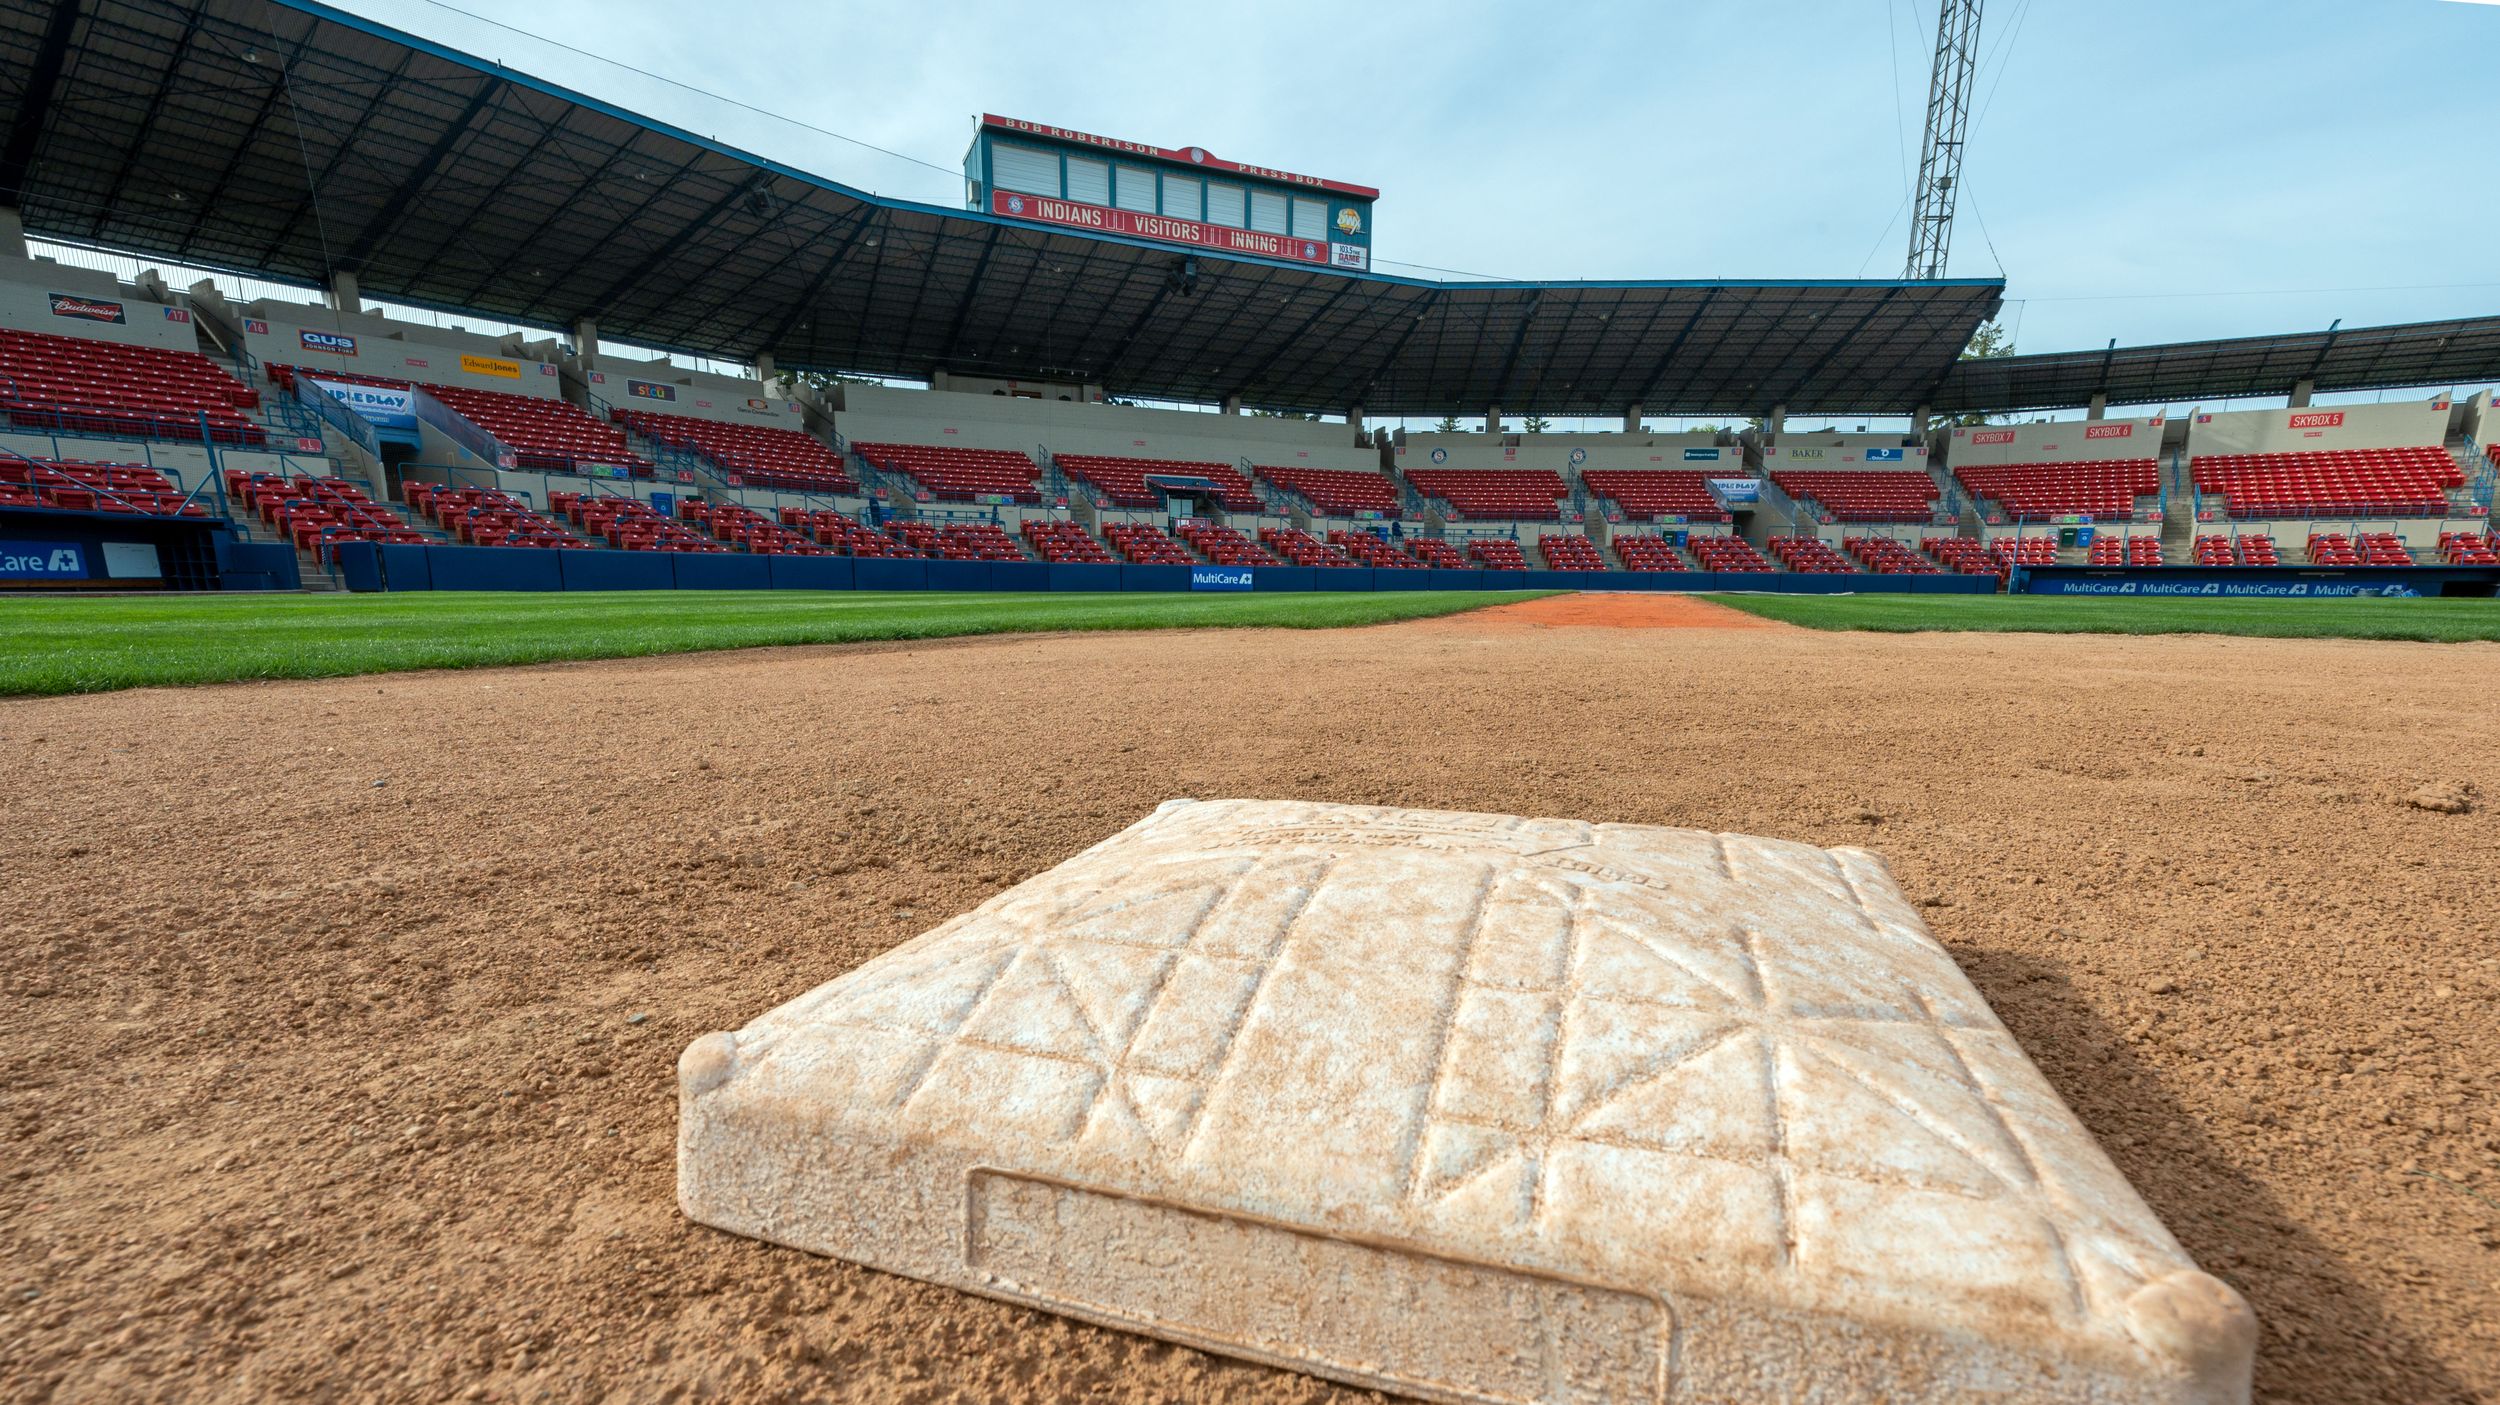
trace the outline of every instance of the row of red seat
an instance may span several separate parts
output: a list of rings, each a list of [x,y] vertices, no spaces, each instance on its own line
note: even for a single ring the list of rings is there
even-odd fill
[[[719,421],[647,410],[620,408],[611,411],[613,420],[656,443],[693,452],[717,465],[734,484],[829,494],[857,494],[860,486],[841,460],[828,446],[803,431],[782,426]]]
[[[1022,535],[1034,554],[1044,561],[1055,563],[1103,564],[1114,563],[1117,559],[1079,524],[1065,520],[1046,521],[1027,519],[1022,525]]]
[[[1232,511],[1259,512],[1264,505],[1250,480],[1235,466],[1213,461],[1195,461],[1061,453],[1054,456],[1056,463],[1070,477],[1093,487],[1115,506],[1150,509],[1163,507],[1165,494],[1145,480],[1150,476],[1204,480],[1215,485],[1221,505]]]
[[[2277,566],[2280,561],[2273,538],[2265,534],[2246,534],[2235,536],[2216,534],[2196,536],[2193,547],[2194,564],[2201,566]]]
[[[1262,528],[1258,534],[1258,541],[1289,564],[1308,567],[1352,567],[1355,561],[1340,548],[1320,541],[1303,530],[1292,528]]]
[[[714,539],[759,555],[824,555],[828,552],[806,535],[739,503],[716,503],[700,498],[688,498],[680,503],[679,518],[709,532]]]
[[[2339,532],[2311,534],[2306,547],[2312,565],[2332,567],[2377,566],[2411,566],[2416,564],[2412,552],[2395,533],[2367,533],[2352,536]]]
[[[2466,532],[2443,532],[2440,537],[2440,550],[2443,561],[2451,565],[2500,565],[2500,532],[2481,534]]]
[[[1508,538],[1497,537],[1478,539],[1468,542],[1467,554],[1481,569],[1523,571],[1529,567],[1518,541]]]
[[[1832,519],[1841,522],[1923,522],[1933,519],[1940,490],[1927,472],[1912,470],[1860,469],[1856,470],[1779,470],[1769,474],[1775,485],[1794,499],[1815,504]]]
[[[581,529],[619,549],[724,555],[730,548],[682,522],[671,519],[641,499],[618,495],[549,493],[550,506]]]
[[[0,457],[0,506],[47,507],[63,510],[127,513],[140,515],[202,517],[211,515],[206,506],[190,500],[157,470],[143,466],[72,460],[46,460]]]
[[[975,501],[991,498],[1025,504],[1039,504],[1038,466],[1029,454],[1018,451],[882,442],[853,442],[853,451],[881,470],[912,478],[937,501]]]
[[[492,488],[451,488],[442,484],[404,483],[402,493],[412,510],[438,523],[458,541],[473,545],[576,549],[592,545],[540,514],[519,498]]]
[[[1402,550],[1388,539],[1372,533],[1338,529],[1329,531],[1327,542],[1343,552],[1358,565],[1378,569],[1423,569],[1423,564]]]
[[[1843,548],[1870,573],[1881,575],[1912,575],[1941,574],[1941,567],[1892,537],[1851,536],[1844,538]]]
[[[1619,533],[1612,536],[1611,545],[1625,570],[1637,572],[1682,572],[1692,568],[1665,538],[1653,534]]]
[[[225,479],[230,497],[288,538],[300,550],[312,552],[325,563],[333,559],[338,544],[359,541],[393,544],[424,544],[433,540],[386,506],[373,502],[360,487],[341,478],[296,476],[226,470]]]
[[[1445,502],[1451,517],[1481,520],[1558,520],[1559,501],[1569,493],[1562,476],[1548,469],[1407,469],[1407,481],[1421,494]]]
[[[1771,536],[1767,543],[1773,556],[1790,571],[1805,574],[1855,574],[1857,569],[1840,552],[1818,538],[1801,536]]]
[[[202,353],[0,328],[0,410],[17,426],[157,438],[206,439],[220,443],[263,444],[267,430],[242,412],[259,406],[259,395]]]
[[[781,525],[805,536],[836,555],[873,558],[913,557],[920,554],[892,537],[838,512],[785,507],[778,512]]]
[[[2003,516],[2015,520],[2086,514],[2097,519],[2129,520],[2136,514],[2138,500],[2161,493],[2158,461],[2152,458],[2118,460],[2062,461],[1954,467],[1955,479],[1977,499],[1997,502]]]
[[[1158,527],[1148,524],[1122,523],[1105,526],[1103,534],[1113,549],[1131,563],[1145,565],[1189,565],[1195,560],[1182,545]]]
[[[1731,534],[1691,534],[1686,538],[1686,550],[1702,571],[1750,573],[1772,572],[1775,568],[1748,541]]]
[[[1185,522],[1178,527],[1181,539],[1214,564],[1225,566],[1259,566],[1281,564],[1279,558],[1234,528],[1202,522]]]
[[[422,391],[511,450],[518,468],[573,474],[590,465],[617,465],[646,476],[651,464],[632,450],[622,431],[561,398],[521,395],[462,386],[425,384]]]
[[[1548,569],[1562,571],[1602,571],[1608,569],[1604,558],[1591,541],[1584,536],[1565,534],[1561,535],[1541,535],[1538,539],[1538,552]]]
[[[1709,478],[1735,476],[1692,470],[1585,470],[1581,476],[1590,493],[1613,502],[1620,513],[1631,521],[1647,521],[1662,517],[1680,517],[1692,522],[1726,523],[1733,519],[1707,485]]]
[[[1306,498],[1321,515],[1350,516],[1374,511],[1389,519],[1400,515],[1399,497],[1392,480],[1377,472],[1260,465],[1253,469],[1259,479]]]
[[[2096,535],[2086,552],[2089,564],[2099,566],[2156,567],[2164,565],[2159,538],[2147,535],[2116,536]]]
[[[2200,493],[2220,496],[2234,518],[2337,516],[2441,516],[2451,511],[2447,490],[2463,486],[2463,473],[2449,452],[2436,444],[2382,449],[2198,455],[2190,461],[2191,479]]]

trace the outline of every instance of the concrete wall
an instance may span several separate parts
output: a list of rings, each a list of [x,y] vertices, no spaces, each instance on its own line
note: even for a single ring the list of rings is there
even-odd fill
[[[2330,450],[2443,444],[2452,403],[2446,396],[2428,401],[2193,414],[2188,432],[2189,455],[2325,451]]]
[[[646,411],[714,421],[804,430],[804,412],[797,399],[775,395],[758,381],[712,374],[674,365],[666,360],[631,362],[603,353],[598,357],[596,367],[582,374],[591,393],[611,408]]]
[[[1946,464],[1955,468],[2013,464],[2159,459],[2166,425],[2162,416],[2128,419],[2082,420],[2012,426],[1955,426],[1947,443]]]
[[[345,314],[306,304],[265,299],[238,308],[245,348],[261,365],[290,365],[317,373],[325,370],[560,399],[562,379],[554,362],[522,354],[510,340],[391,320],[375,314]]]
[[[843,389],[845,408],[834,417],[837,430],[850,440],[916,442],[1032,452],[1045,445],[1053,452],[1216,461],[1237,466],[1239,461],[1330,468],[1377,470],[1377,451],[1355,447],[1353,428],[1345,424],[980,395],[847,384]]]
[[[1923,444],[1904,445],[1902,435],[1841,433],[1826,431],[1804,432],[1792,430],[1779,435],[1777,444],[1762,449],[1764,473],[1794,470],[1837,469],[1928,469],[1929,451]],[[1881,459],[1869,459],[1870,450],[1889,456]]]
[[[120,283],[111,273],[60,264],[48,259],[0,259],[0,326],[32,332],[182,351],[200,350],[194,314],[179,293],[168,294],[172,302],[154,301],[139,287]],[[52,299],[56,293],[96,304],[118,304],[123,320],[117,323],[55,313]]]
[[[1553,433],[1489,436],[1480,433],[1412,433],[1395,454],[1400,469],[1443,467],[1461,469],[1544,469],[1567,474],[1575,469],[1740,468],[1743,450],[1732,445],[1722,448],[1713,433]],[[1439,463],[1433,459],[1436,449],[1445,456]]]

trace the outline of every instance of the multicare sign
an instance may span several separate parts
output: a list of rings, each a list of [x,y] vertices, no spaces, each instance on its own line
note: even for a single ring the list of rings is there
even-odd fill
[[[84,580],[88,573],[82,549],[76,545],[52,542],[0,541],[0,580]]]
[[[1357,246],[1302,239],[1015,192],[992,191],[991,213],[1013,218],[1072,227],[1099,234],[1144,238],[1228,253],[1322,265],[1339,263],[1335,250],[1344,249],[1359,255],[1361,261],[1341,266],[1368,267],[1368,250]]]
[[[348,357],[357,357],[357,341],[352,335],[306,329],[299,332],[299,342],[304,350],[321,352]]]
[[[1191,569],[1191,590],[1224,591],[1248,591],[1254,589],[1253,568],[1194,565]]]
[[[52,315],[109,324],[126,324],[126,316],[123,303],[58,293],[50,293],[49,298]]]

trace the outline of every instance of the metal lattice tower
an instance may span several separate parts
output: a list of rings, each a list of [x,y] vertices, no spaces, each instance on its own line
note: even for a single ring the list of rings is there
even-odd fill
[[[1933,279],[1945,276],[1977,63],[1982,0],[1942,0],[1910,235],[1910,250],[1904,278]]]

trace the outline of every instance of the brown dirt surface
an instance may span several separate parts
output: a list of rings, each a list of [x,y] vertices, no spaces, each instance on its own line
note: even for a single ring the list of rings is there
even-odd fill
[[[1422,623],[1467,632],[1577,627],[1632,629],[1791,629],[1796,627],[1694,596],[1669,593],[1625,593],[1575,592],[1493,607]]]
[[[2442,1403],[2500,1398],[2500,947],[2490,915],[2500,839],[2488,804],[2449,814],[2408,802],[2418,791],[2493,796],[2500,648],[2294,641],[1690,630],[1669,635],[1434,624],[1323,633],[1163,633],[787,650],[0,703],[13,821],[0,829],[0,1400],[1312,1401],[1357,1393],[689,1226],[673,1206],[674,1056],[1059,861],[1176,795],[1297,797],[1718,828],[1880,850],[1979,988],[2188,1250],[2248,1296],[2262,1320],[2257,1393],[2265,1401]]]

